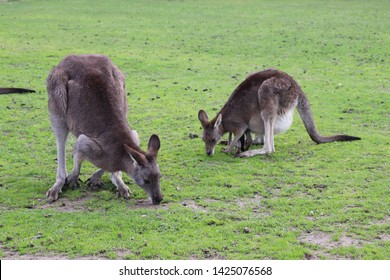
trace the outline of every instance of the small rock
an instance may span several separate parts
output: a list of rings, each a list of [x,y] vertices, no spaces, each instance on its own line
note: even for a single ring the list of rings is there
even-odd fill
[[[244,229],[244,233],[250,233],[251,231],[252,230],[248,227],[245,227]]]

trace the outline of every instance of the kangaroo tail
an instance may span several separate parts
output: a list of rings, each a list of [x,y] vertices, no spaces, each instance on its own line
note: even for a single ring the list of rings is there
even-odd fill
[[[21,88],[0,88],[0,94],[4,94],[19,93],[34,93],[35,91],[36,90]]]
[[[309,102],[309,101],[302,91],[298,100],[297,108],[301,118],[308,133],[312,140],[318,144],[331,142],[338,141],[347,141],[360,140],[361,138],[353,136],[345,135],[337,135],[325,137],[320,135],[316,129],[312,113]]]

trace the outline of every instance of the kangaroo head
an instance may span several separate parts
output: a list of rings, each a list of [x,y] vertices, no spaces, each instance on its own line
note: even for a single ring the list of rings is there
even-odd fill
[[[160,147],[160,141],[157,135],[152,135],[149,141],[148,148],[147,152],[144,153],[136,150],[125,144],[125,149],[130,157],[127,168],[127,173],[135,182],[138,185],[148,194],[153,204],[159,204],[163,199],[161,192],[160,182],[161,174],[159,168],[157,164],[157,154]]]
[[[212,120],[209,123],[208,117],[205,111],[201,110],[200,110],[198,114],[198,118],[202,125],[203,129],[202,140],[203,140],[205,144],[206,154],[210,156],[214,154],[215,147],[221,138],[223,134],[220,129],[220,128],[222,121],[222,115],[220,114],[219,113],[217,118]]]

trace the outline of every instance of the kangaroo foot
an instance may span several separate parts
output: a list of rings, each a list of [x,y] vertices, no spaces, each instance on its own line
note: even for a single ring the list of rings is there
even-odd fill
[[[263,149],[251,150],[238,154],[238,157],[244,158],[245,157],[251,157],[257,155],[262,155],[269,154],[273,152],[272,150],[261,148]]]
[[[121,196],[125,198],[127,200],[129,200],[131,195],[131,193],[128,187],[126,186],[127,187],[119,188],[118,190],[118,194],[119,198]]]
[[[65,179],[57,178],[57,179],[54,185],[46,192],[46,196],[48,197],[48,202],[51,203],[57,200],[59,195],[62,191],[61,190],[63,187],[65,183]]]
[[[67,189],[68,188],[72,188],[70,189],[74,190],[78,188],[81,188],[80,181],[82,184],[82,180],[77,176],[73,176],[71,175],[66,178],[66,179],[64,187]]]
[[[86,184],[86,188],[87,190],[90,189],[93,191],[99,191],[97,190],[102,189],[106,190],[107,188],[104,184],[104,183],[99,180],[97,181],[93,180],[92,176],[91,178],[87,179]]]
[[[53,188],[49,189],[46,193],[47,198],[48,196],[48,202],[51,203],[57,200],[59,195],[62,191],[55,188]]]

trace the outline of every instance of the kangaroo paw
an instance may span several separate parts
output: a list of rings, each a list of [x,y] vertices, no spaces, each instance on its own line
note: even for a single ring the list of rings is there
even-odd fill
[[[119,198],[121,196],[125,198],[127,200],[131,199],[130,198],[131,193],[128,187],[126,185],[126,188],[122,188],[118,190],[118,194]]]
[[[93,191],[99,191],[97,190],[102,189],[106,190],[107,188],[104,184],[104,183],[100,181],[101,180],[94,182],[90,177],[86,182],[86,188],[87,190],[90,189]]]
[[[77,177],[79,176],[73,176],[75,177],[68,176],[66,179],[64,187],[67,189],[67,188],[71,188],[73,190],[80,188],[81,188],[80,181],[82,184],[82,180]]]
[[[60,190],[54,189],[56,188],[53,188],[49,189],[46,193],[47,198],[48,196],[48,202],[51,203],[57,200],[59,195],[62,191]]]
[[[262,148],[263,149],[251,150],[244,152],[240,153],[238,156],[242,158],[247,157],[251,157],[257,155],[264,155],[269,154],[273,152],[274,151],[270,150]]]
[[[51,203],[57,200],[59,196],[59,193],[61,193],[64,186],[66,180],[58,178],[52,187],[46,192],[46,196],[48,197],[48,202]]]

